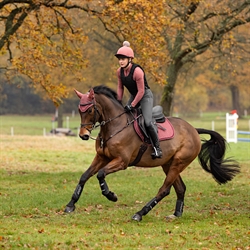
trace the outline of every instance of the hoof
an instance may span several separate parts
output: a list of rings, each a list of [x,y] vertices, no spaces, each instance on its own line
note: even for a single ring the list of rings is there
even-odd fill
[[[137,214],[133,215],[132,219],[139,222],[142,220],[142,216],[136,213]]]
[[[174,220],[178,218],[178,217],[173,214],[173,215],[166,216],[166,220],[170,220],[168,221],[173,220]]]
[[[75,206],[70,207],[68,206],[67,205],[64,211],[66,213],[71,213],[75,210]]]
[[[110,192],[106,195],[104,196],[106,196],[108,200],[115,202],[118,200],[118,199],[115,193],[111,192]]]

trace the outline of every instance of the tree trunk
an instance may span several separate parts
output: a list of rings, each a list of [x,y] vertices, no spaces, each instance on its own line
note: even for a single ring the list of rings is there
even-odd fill
[[[173,106],[174,94],[174,90],[177,79],[179,68],[174,63],[170,65],[167,70],[167,84],[164,88],[161,101],[161,104],[163,108],[164,114],[167,116],[171,116],[173,112]]]
[[[242,115],[242,114],[240,106],[240,97],[239,90],[238,86],[232,85],[230,85],[230,87],[232,98],[232,108],[233,110],[237,110],[237,114],[239,115],[240,118]]]
[[[58,121],[57,126],[59,128],[63,128],[63,105],[61,104],[58,108],[58,112],[57,123]]]

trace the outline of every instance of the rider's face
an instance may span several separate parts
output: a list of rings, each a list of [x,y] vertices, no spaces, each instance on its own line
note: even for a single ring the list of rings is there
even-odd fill
[[[128,63],[130,59],[131,58],[122,57],[118,58],[118,59],[120,67],[124,67],[128,66]]]

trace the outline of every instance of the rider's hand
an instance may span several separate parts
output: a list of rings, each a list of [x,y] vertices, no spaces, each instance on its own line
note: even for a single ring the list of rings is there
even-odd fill
[[[133,105],[126,105],[124,108],[126,112],[129,112],[133,110],[135,108],[131,106]]]

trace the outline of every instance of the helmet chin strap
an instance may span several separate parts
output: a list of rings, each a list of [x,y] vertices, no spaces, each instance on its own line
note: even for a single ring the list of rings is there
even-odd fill
[[[127,65],[121,68],[125,68],[124,69],[128,67],[128,66],[131,62],[132,61],[131,58],[130,57],[127,64],[125,64]]]

